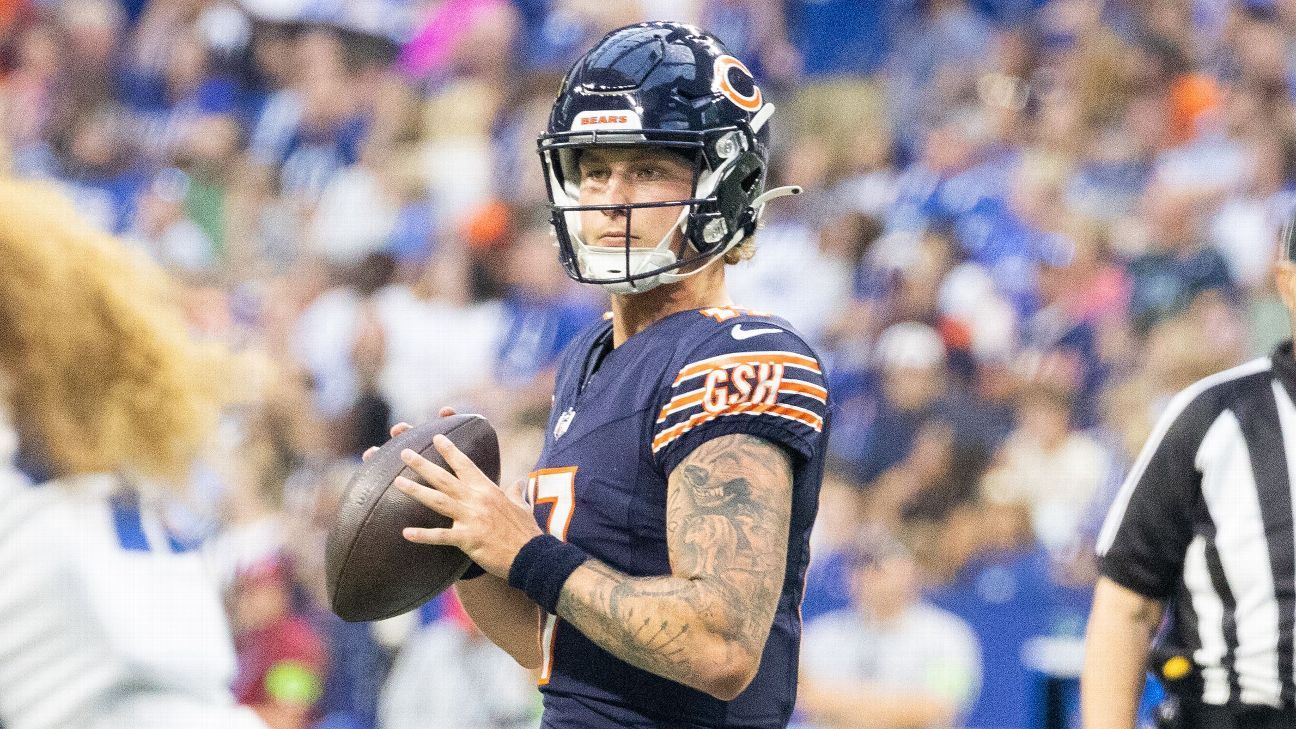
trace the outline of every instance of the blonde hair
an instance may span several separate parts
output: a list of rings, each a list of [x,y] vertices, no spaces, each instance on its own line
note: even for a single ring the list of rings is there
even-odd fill
[[[180,477],[212,431],[228,391],[228,356],[219,346],[198,342],[189,334],[176,299],[177,291],[163,271],[144,256],[84,222],[68,201],[49,185],[0,177],[0,386],[0,394],[12,407],[12,416],[23,438],[32,438],[57,476],[121,470],[164,479]]]
[[[751,259],[756,254],[756,241],[754,236],[748,236],[743,240],[725,253],[723,256],[724,263],[728,265],[733,265]]]

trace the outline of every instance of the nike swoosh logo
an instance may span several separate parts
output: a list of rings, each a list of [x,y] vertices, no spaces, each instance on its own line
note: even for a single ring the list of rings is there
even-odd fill
[[[778,333],[784,331],[777,328],[767,328],[744,330],[741,324],[736,324],[731,330],[732,337],[736,340],[742,341],[760,335]]]

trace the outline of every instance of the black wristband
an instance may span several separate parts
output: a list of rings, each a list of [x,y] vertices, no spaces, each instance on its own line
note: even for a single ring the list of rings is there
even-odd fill
[[[551,535],[543,534],[535,537],[525,544],[514,559],[508,575],[509,585],[526,593],[530,599],[551,614],[556,614],[561,589],[571,574],[588,559],[588,555],[576,546],[568,544]]]
[[[476,563],[470,560],[469,566],[459,579],[460,581],[474,579],[483,576],[487,572]]]

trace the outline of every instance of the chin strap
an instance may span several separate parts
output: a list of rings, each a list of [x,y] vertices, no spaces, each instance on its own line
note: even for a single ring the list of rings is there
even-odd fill
[[[742,228],[744,238],[753,235],[757,228],[766,203],[777,198],[797,195],[803,192],[803,188],[794,185],[779,187],[766,191],[753,200],[750,206],[752,212],[750,220]]]
[[[758,210],[764,206],[768,201],[782,197],[797,195],[803,193],[803,188],[799,186],[794,185],[779,187],[766,191],[753,200],[751,207]]]

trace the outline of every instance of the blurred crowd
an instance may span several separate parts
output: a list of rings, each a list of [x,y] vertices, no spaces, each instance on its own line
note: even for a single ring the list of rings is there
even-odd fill
[[[534,727],[540,704],[528,676],[482,638],[449,597],[384,624],[343,624],[326,609],[322,544],[339,496],[364,447],[385,441],[390,423],[428,419],[441,404],[486,414],[501,432],[505,479],[524,477],[543,440],[554,360],[570,337],[605,309],[600,292],[568,282],[558,265],[534,143],[566,66],[608,29],[647,18],[693,21],[714,31],[753,69],[775,114],[772,184],[802,184],[808,193],[769,210],[754,259],[729,271],[735,302],[790,318],[829,362],[834,409],[833,466],[825,484],[807,595],[800,720],[808,727],[1043,727],[1045,687],[1073,677],[1095,569],[1090,553],[1103,513],[1166,399],[1195,379],[1271,349],[1290,328],[1268,276],[1280,227],[1296,205],[1296,2],[1273,0],[16,0],[0,3],[0,159],[13,174],[59,181],[86,215],[154,256],[182,280],[193,327],[256,360],[256,397],[229,415],[219,443],[193,473],[192,499],[174,509],[175,524],[206,545],[225,582],[240,653],[239,695],[279,728]]]

